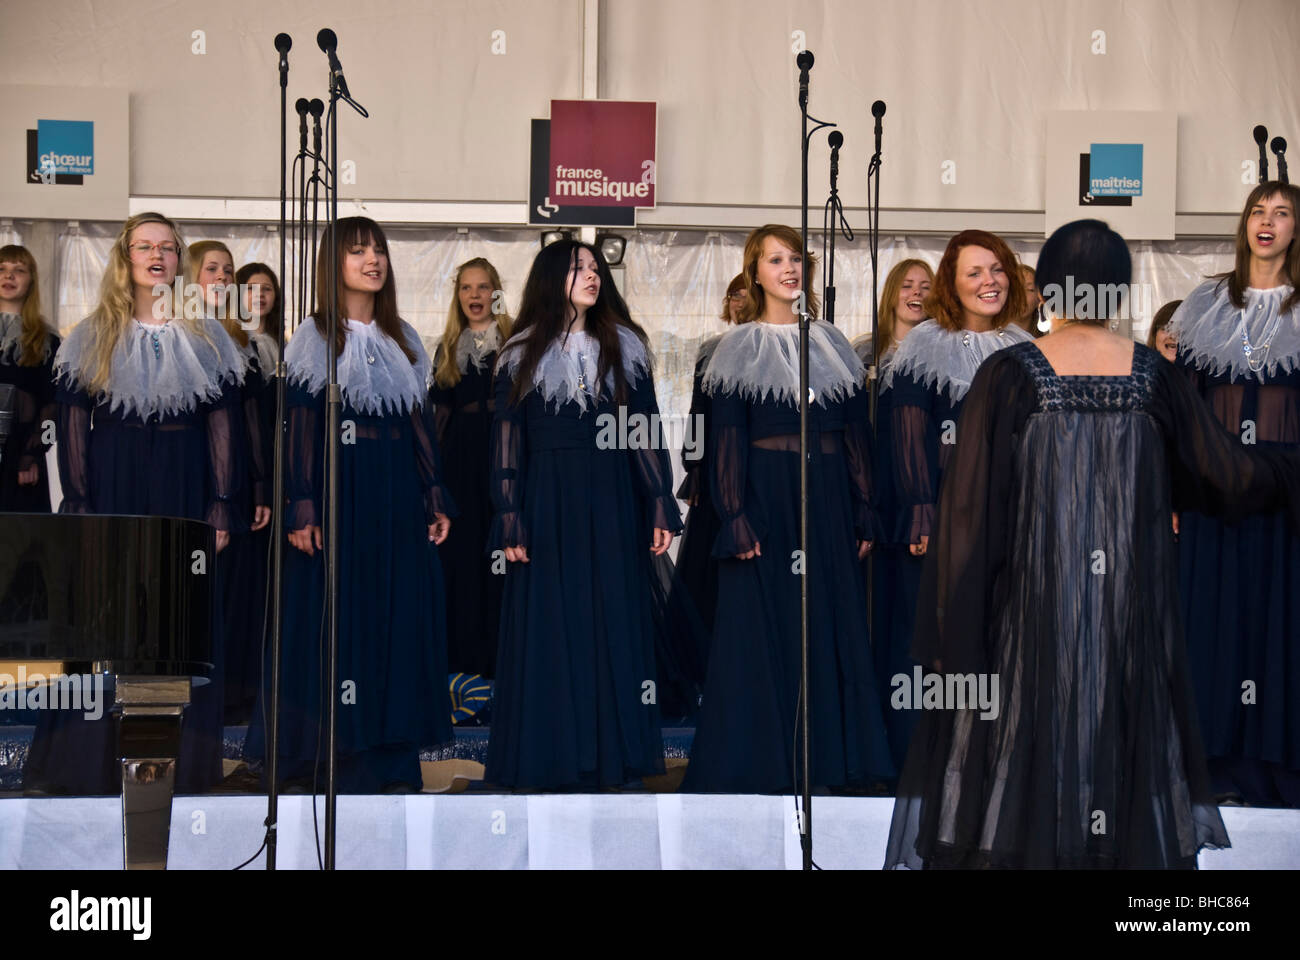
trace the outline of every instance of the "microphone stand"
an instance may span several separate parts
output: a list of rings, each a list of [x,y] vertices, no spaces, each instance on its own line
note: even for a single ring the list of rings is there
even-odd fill
[[[843,134],[835,129],[828,137],[830,148],[830,193],[824,209],[823,229],[825,285],[824,290],[824,313],[826,321],[833,325],[835,321],[835,311],[836,291],[834,283],[834,258],[837,235],[842,231],[846,240],[853,242],[854,234],[846,219],[838,193],[839,151],[843,144]]]
[[[800,575],[801,593],[801,661],[798,717],[801,752],[801,813],[799,823],[803,870],[812,870],[811,730],[810,725],[809,603],[807,561],[808,551],[808,411],[809,373],[808,364],[810,312],[808,306],[809,270],[805,268],[802,272],[802,287],[799,311],[800,381],[799,395],[800,429],[800,551],[805,561]],[[800,70],[798,100],[801,116],[801,236],[805,250],[801,252],[805,260],[808,248],[808,160],[810,136],[818,130],[833,125],[819,120],[808,113],[808,75],[814,61],[813,53],[805,50],[797,56],[796,63]],[[811,118],[817,125],[810,132],[808,124]]]
[[[872,281],[869,378],[870,383],[869,420],[874,432],[873,440],[879,435],[878,406],[880,374],[878,360],[881,354],[878,338],[878,319],[879,299],[878,286],[879,264],[879,178],[881,162],[882,119],[886,109],[885,102],[877,100],[873,104],[875,150],[869,162],[867,180],[868,245],[870,250]],[[875,579],[874,575],[876,550],[867,555],[867,621],[869,629],[874,627]],[[876,638],[876,642],[883,642],[883,638]],[[872,188],[873,177],[875,186],[874,192]]]
[[[276,411],[273,444],[272,509],[271,540],[272,544],[270,589],[271,593],[270,714],[265,723],[266,731],[268,790],[268,809],[265,822],[267,842],[266,870],[276,870],[278,826],[278,728],[282,625],[281,588],[283,561],[282,544],[284,537],[284,458],[283,439],[286,408],[284,349],[284,325],[282,321],[276,328]],[[285,238],[287,223],[287,88],[289,68],[287,54],[292,45],[288,34],[278,34],[275,43],[280,53],[279,68],[280,102],[280,163],[279,275],[283,292],[286,264]],[[279,306],[282,317],[287,313],[282,302]]]
[[[330,174],[325,186],[328,211],[329,258],[327,360],[325,468],[326,526],[324,549],[326,573],[326,616],[328,639],[327,662],[327,758],[324,869],[333,871],[336,867],[337,789],[338,619],[338,530],[339,518],[341,393],[337,378],[337,334],[340,321],[338,287],[339,269],[338,244],[338,135],[337,104],[342,99],[367,118],[368,113],[350,96],[332,44],[321,42],[327,31],[322,31],[317,40],[330,59],[328,112],[326,125],[330,152],[326,166]]]

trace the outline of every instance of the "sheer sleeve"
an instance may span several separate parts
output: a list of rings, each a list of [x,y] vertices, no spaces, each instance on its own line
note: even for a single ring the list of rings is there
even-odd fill
[[[679,499],[689,502],[697,498],[700,494],[702,485],[708,479],[702,475],[703,460],[698,455],[693,458],[687,458],[687,449],[684,444],[682,452],[681,461],[684,472],[684,478],[676,493]],[[698,423],[698,419],[706,416],[708,401],[702,390],[702,381],[707,358],[703,356],[697,359],[694,372],[692,397],[689,412],[689,424]]]
[[[746,499],[749,438],[747,401],[734,393],[711,397],[711,448],[709,460],[710,487],[714,505],[722,523],[711,554],[718,558],[730,558],[750,551],[764,538],[766,530],[756,518],[752,520],[746,510]]]
[[[321,524],[320,506],[322,494],[321,481],[324,416],[323,390],[314,395],[308,392],[301,385],[287,384],[287,432],[284,456],[286,493],[287,503],[283,522],[286,530],[296,531]]]
[[[57,460],[63,497],[60,509],[60,513],[93,513],[94,509],[89,484],[90,433],[93,404],[88,394],[80,390],[63,387],[57,391]]]
[[[19,469],[26,470],[33,466],[42,464],[50,445],[44,442],[46,432],[43,425],[48,421],[57,422],[58,413],[57,408],[53,364],[53,359],[59,345],[59,339],[51,335],[50,351],[43,368],[42,388],[36,398],[35,419],[24,450],[20,456]]]
[[[857,539],[873,541],[879,539],[873,504],[873,465],[872,440],[869,415],[870,395],[868,390],[859,389],[846,401],[844,413],[845,420],[844,437],[853,513],[854,528]]]
[[[982,363],[967,394],[937,518],[928,549],[918,597],[912,655],[918,663],[948,672],[979,672],[986,667],[986,643],[990,612],[999,609],[1004,601],[1006,562],[1010,547],[1012,478],[1017,436],[1034,407],[1037,392],[1024,366],[1013,356],[1002,351]]]
[[[648,521],[651,528],[668,530],[673,533],[681,532],[683,525],[673,490],[671,461],[659,428],[647,446],[628,450],[639,490],[645,500]],[[629,402],[629,414],[642,416],[648,424],[660,423],[653,378],[643,374],[630,389]]]
[[[438,445],[444,444],[445,439],[445,432],[454,407],[454,388],[445,388],[440,386],[435,379],[428,392],[427,403],[432,412],[433,424]],[[443,349],[440,343],[435,353],[432,366],[435,373],[439,368],[443,354]]]
[[[426,520],[430,524],[434,522],[438,513],[452,518],[458,516],[459,512],[443,482],[444,476],[433,411],[427,403],[410,411],[417,465],[421,486],[424,492]]]
[[[248,474],[251,486],[252,502],[255,506],[267,506],[271,503],[269,490],[270,472],[266,459],[266,439],[262,435],[264,419],[260,408],[263,401],[265,382],[260,373],[250,372],[245,379],[243,403],[247,442]]]
[[[1173,505],[1176,510],[1192,509],[1234,523],[1249,514],[1287,510],[1292,529],[1300,535],[1300,453],[1292,449],[1243,444],[1238,436],[1225,429],[1185,375],[1166,362],[1157,363],[1157,387],[1152,412],[1164,429],[1171,470]]]
[[[208,407],[205,416],[209,459],[211,499],[206,517],[207,522],[220,531],[235,532],[247,529],[247,519],[242,516],[238,500],[243,492],[244,471],[242,444],[239,439],[239,432],[244,427],[240,420],[243,413],[240,384],[226,384],[221,396]]]
[[[488,540],[488,551],[510,547],[528,547],[528,537],[523,525],[524,489],[527,456],[526,411],[527,397],[516,404],[509,402],[514,380],[504,368],[495,376],[495,407],[491,440],[489,472],[490,493],[495,513]]]
[[[905,374],[896,377],[893,384],[891,429],[895,472],[895,486],[900,508],[910,513],[907,543],[918,544],[923,536],[931,536],[934,524],[938,482],[938,435],[933,419],[933,393],[912,377]]]

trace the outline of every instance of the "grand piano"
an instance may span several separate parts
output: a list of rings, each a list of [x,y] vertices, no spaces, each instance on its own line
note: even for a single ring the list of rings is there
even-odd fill
[[[184,709],[190,702],[191,685],[207,683],[212,667],[211,609],[215,554],[213,529],[201,521],[161,517],[0,513],[0,673],[16,678],[22,674],[116,677],[113,711],[118,729],[118,760],[121,764],[124,866],[128,869],[163,869],[166,865],[171,810]],[[44,679],[47,703],[59,695],[53,680]]]

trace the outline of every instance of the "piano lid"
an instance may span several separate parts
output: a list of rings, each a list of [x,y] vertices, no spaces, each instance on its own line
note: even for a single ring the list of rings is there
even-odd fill
[[[181,518],[101,515],[0,513],[0,660],[63,660],[69,673],[89,672],[95,664],[110,673],[206,677],[212,668],[211,611],[215,570],[214,530],[203,522]]]

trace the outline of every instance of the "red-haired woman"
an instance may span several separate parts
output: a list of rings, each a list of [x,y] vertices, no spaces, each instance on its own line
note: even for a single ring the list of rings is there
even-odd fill
[[[924,557],[933,527],[943,474],[956,441],[962,403],[977,369],[985,359],[1005,347],[1033,338],[1012,322],[1025,313],[1026,293],[1015,255],[999,237],[981,230],[966,230],[951,238],[941,259],[925,309],[930,318],[917,325],[900,344],[881,382],[881,408],[889,410],[890,449],[886,455],[893,461],[893,490],[899,528],[895,540],[906,545],[911,557]],[[917,714],[903,705],[892,705],[891,738],[896,763],[901,765]],[[899,592],[914,599],[919,585],[920,564],[904,564]],[[896,633],[904,644],[910,643],[915,607],[903,605],[897,611],[900,618]]]

